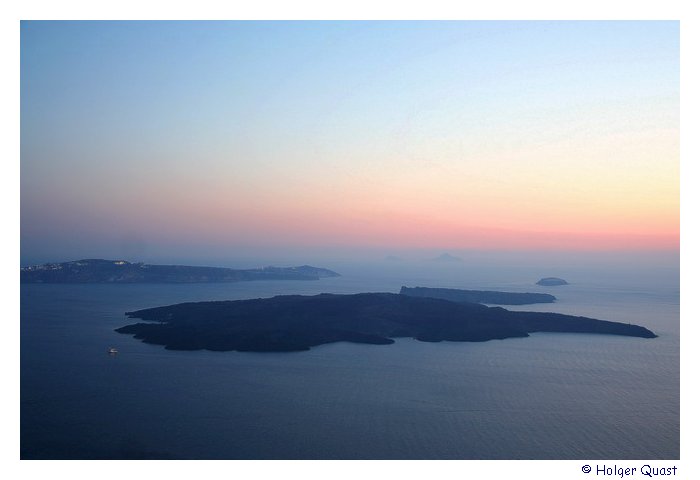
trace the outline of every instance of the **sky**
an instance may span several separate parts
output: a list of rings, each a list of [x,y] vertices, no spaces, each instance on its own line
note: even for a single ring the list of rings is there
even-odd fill
[[[370,251],[391,254],[408,250],[607,252],[678,251],[680,226],[679,119],[679,22],[619,22],[55,22],[24,21],[21,25],[21,131],[20,136],[21,262],[32,263],[94,257],[132,259],[222,258],[231,255],[269,256],[269,252]]]

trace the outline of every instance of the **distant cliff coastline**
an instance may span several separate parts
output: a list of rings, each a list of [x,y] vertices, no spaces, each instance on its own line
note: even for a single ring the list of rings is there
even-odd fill
[[[404,286],[400,289],[400,294],[418,297],[425,297],[438,298],[458,302],[466,302],[499,305],[523,305],[541,303],[552,303],[557,300],[553,295],[540,293],[524,293],[493,291],[469,290],[441,288],[417,287],[411,288]]]
[[[256,269],[233,269],[229,268],[169,265],[153,265],[141,263],[133,263],[122,260],[87,259],[75,261],[34,266],[20,268],[20,283],[207,283],[264,280],[316,280],[327,277],[336,277],[340,274],[330,270],[306,265],[295,267],[268,267]]]

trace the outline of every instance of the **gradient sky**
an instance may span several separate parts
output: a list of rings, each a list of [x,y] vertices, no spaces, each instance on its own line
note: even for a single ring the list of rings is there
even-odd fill
[[[21,24],[21,256],[24,262],[100,257],[152,256],[161,250],[190,257],[204,251],[342,248],[489,250],[675,250],[679,244],[679,23],[671,22],[30,22]]]

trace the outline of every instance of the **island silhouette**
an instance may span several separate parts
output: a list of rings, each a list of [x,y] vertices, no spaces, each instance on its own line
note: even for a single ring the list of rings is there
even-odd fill
[[[237,269],[218,267],[171,265],[154,265],[142,263],[134,263],[123,260],[87,259],[60,263],[51,263],[20,268],[20,283],[209,283],[263,280],[316,280],[327,277],[337,277],[341,275],[329,269],[313,267],[308,265],[292,267],[277,267],[271,266],[254,269]]]
[[[125,313],[130,318],[143,320],[149,323],[136,323],[116,329],[118,333],[131,334],[147,343],[161,345],[174,350],[256,351],[262,352],[307,350],[314,346],[341,341],[371,344],[392,344],[393,338],[411,337],[424,342],[456,341],[472,342],[521,337],[526,337],[535,332],[555,332],[609,334],[654,339],[655,334],[644,327],[583,317],[551,313],[509,311],[501,307],[488,307],[477,303],[455,302],[442,299],[387,293],[361,293],[349,295],[323,294],[312,296],[291,295],[260,299],[187,303],[146,309]]]
[[[471,290],[443,288],[417,287],[410,288],[402,285],[400,292],[402,294],[417,297],[425,297],[438,298],[458,302],[477,303],[497,305],[522,305],[540,303],[552,303],[556,301],[556,297],[550,294],[538,293],[529,293]]]
[[[537,281],[536,284],[542,286],[553,286],[568,285],[567,281],[563,279],[555,277],[546,277]]]

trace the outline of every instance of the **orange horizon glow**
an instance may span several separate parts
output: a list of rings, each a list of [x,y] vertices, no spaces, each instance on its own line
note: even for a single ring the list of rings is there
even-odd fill
[[[344,25],[355,34],[335,37],[337,25],[302,22],[291,29],[249,24],[222,27],[222,41],[200,43],[182,32],[209,28],[204,25],[146,24],[105,26],[105,52],[92,49],[95,32],[78,23],[52,29],[40,24],[24,24],[21,206],[22,236],[46,250],[58,245],[118,243],[120,238],[138,238],[149,244],[238,245],[395,247],[402,248],[600,250],[678,249],[680,241],[680,173],[678,24],[674,23],[595,22],[584,25],[550,24],[470,23],[407,25],[377,23],[368,31],[363,23]],[[309,46],[323,43],[329,34],[338,41],[320,56],[309,55]],[[183,40],[172,46],[159,41],[163,29]],[[148,49],[133,49],[132,36],[137,27]],[[592,32],[608,32],[600,44],[590,45]],[[51,55],[44,45],[57,47]]]

